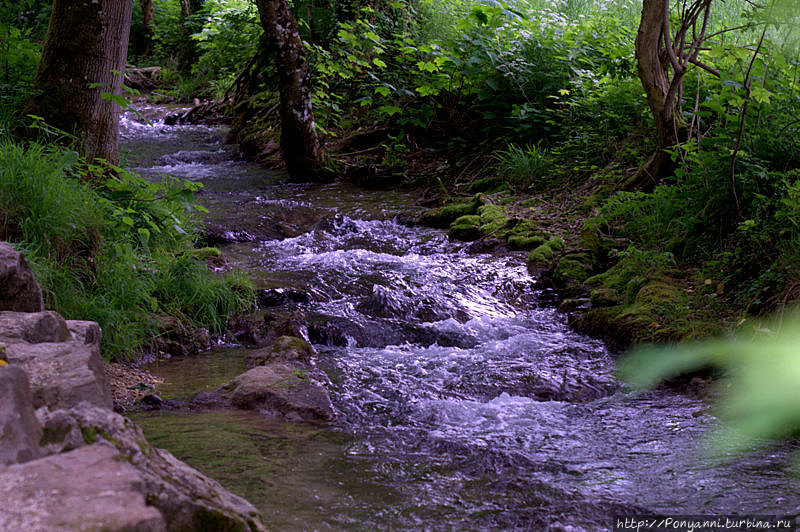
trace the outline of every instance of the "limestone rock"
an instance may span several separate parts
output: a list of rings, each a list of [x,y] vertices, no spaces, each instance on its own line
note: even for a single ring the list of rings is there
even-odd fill
[[[102,336],[102,330],[97,322],[89,321],[67,320],[66,324],[72,338],[77,341],[88,344],[99,346]]]
[[[281,336],[275,342],[272,347],[253,350],[246,355],[246,361],[249,366],[255,366],[262,365],[273,362],[303,362],[307,363],[314,354],[314,349],[309,343],[302,339],[290,336]]]
[[[74,433],[71,427],[76,427],[88,444],[106,441],[118,449],[123,459],[137,470],[141,480],[142,492],[149,503],[160,510],[166,522],[167,530],[228,530],[259,531],[264,530],[258,511],[247,501],[229,492],[218,483],[180,461],[168,452],[151,446],[140,429],[131,420],[109,410],[85,403],[69,410],[51,411],[45,407],[37,412],[46,427],[60,425],[67,428],[61,441],[51,440],[52,450],[57,450],[59,443],[67,447],[72,444],[69,439]]]
[[[3,502],[3,510],[0,514],[0,529],[26,531],[85,530],[120,530],[142,532],[160,532],[166,530],[166,522],[157,508],[147,505],[145,497],[145,484],[136,469],[123,461],[118,451],[109,445],[101,444],[81,448],[73,451],[10,467],[0,472],[0,498]]]
[[[272,363],[266,366],[258,366],[235,378],[222,388],[223,395],[229,398],[232,405],[238,408],[258,410],[268,414],[283,417],[293,421],[326,422],[335,418],[335,411],[325,388],[311,380],[308,370],[283,363]]]
[[[6,351],[10,363],[23,369],[29,375],[34,407],[48,406],[52,408],[69,408],[85,401],[95,405],[111,409],[112,405],[111,395],[106,382],[102,359],[97,346],[73,341],[58,343],[44,343],[32,344],[23,342],[7,345]]]
[[[0,310],[6,310],[22,312],[39,312],[45,309],[41,290],[35,280],[31,269],[23,255],[17,251],[9,244],[5,242],[0,242]]]
[[[25,462],[38,458],[40,454],[38,445],[42,432],[33,410],[31,395],[26,374],[18,368],[11,366],[1,366],[0,371],[0,438],[2,442],[0,446],[0,465],[6,465]]]
[[[43,343],[55,343],[67,341],[71,338],[66,322],[59,314],[53,311],[47,311],[32,313],[5,311],[0,313],[0,341],[10,343],[23,341],[34,344]]]

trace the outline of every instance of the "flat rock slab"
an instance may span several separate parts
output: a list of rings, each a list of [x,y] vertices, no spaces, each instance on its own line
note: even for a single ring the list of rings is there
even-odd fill
[[[336,416],[335,411],[325,388],[313,382],[309,377],[309,371],[301,367],[280,363],[272,363],[267,365],[255,367],[232,380],[222,388],[223,395],[227,396],[233,406],[243,409],[259,410],[267,414],[282,417],[292,421],[325,422],[333,420]]]
[[[3,503],[3,509],[0,513],[0,530],[39,531],[107,530],[111,531],[150,532],[166,531],[166,523],[159,510],[146,504],[144,484],[138,471],[122,460],[118,451],[109,445],[99,444],[9,467],[0,473],[0,499]]]
[[[0,313],[0,342],[9,343],[23,342],[32,343],[59,343],[72,339],[67,323],[59,314],[53,311],[47,311],[31,313],[4,311]]]
[[[8,243],[0,241],[0,310],[6,310],[24,312],[41,312],[44,308],[43,299],[41,289],[35,280],[31,269],[24,256]]]
[[[32,400],[27,377],[21,369],[11,366],[0,366],[0,442],[0,465],[6,465],[26,462],[40,457],[39,442],[42,435],[42,431],[32,406]]]
[[[106,383],[102,359],[97,346],[76,341],[70,341],[61,343],[41,343],[33,344],[22,342],[6,346],[6,352],[10,364],[18,366],[28,374],[35,408],[46,406],[53,408],[68,408],[76,406],[84,401],[97,406],[111,409],[112,405],[112,398]]]
[[[141,489],[149,505],[157,508],[165,518],[167,530],[184,531],[193,530],[259,532],[264,530],[259,513],[250,503],[228,491],[217,482],[203,475],[164,450],[155,448],[147,442],[140,428],[129,419],[108,410],[84,403],[78,407],[67,410],[51,411],[43,407],[36,413],[49,432],[48,449],[51,453],[66,451],[76,445],[80,445],[87,435],[98,443],[104,441],[114,446],[125,462],[135,468],[140,475]],[[99,447],[96,443],[89,448]],[[118,503],[125,500],[120,496]]]

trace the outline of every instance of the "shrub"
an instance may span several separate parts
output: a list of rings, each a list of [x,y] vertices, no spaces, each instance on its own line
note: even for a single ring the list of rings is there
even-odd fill
[[[98,321],[104,331],[102,350],[105,357],[130,357],[157,334],[156,315],[176,316],[187,330],[202,326],[219,333],[223,331],[229,315],[247,309],[253,302],[253,291],[249,281],[240,274],[219,277],[212,274],[190,252],[194,236],[192,193],[199,186],[185,181],[166,180],[154,185],[119,167],[103,168],[87,165],[70,149],[33,143],[24,146],[8,139],[0,139],[0,238],[10,241],[26,253],[45,295],[46,304],[69,318]]]

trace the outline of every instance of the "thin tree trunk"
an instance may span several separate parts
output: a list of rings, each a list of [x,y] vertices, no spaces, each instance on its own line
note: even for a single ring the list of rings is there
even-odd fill
[[[281,150],[290,178],[299,181],[315,180],[319,174],[322,152],[316,130],[311,99],[311,78],[297,24],[290,11],[286,0],[257,0],[261,21],[274,53],[279,82],[281,126]]]
[[[193,18],[203,7],[203,0],[180,0],[181,8],[181,20],[184,36],[184,41],[178,57],[179,69],[183,72],[189,73],[196,60],[197,54],[196,45],[191,36],[199,29]]]
[[[675,166],[668,151],[686,138],[688,128],[682,115],[681,104],[684,78],[691,64],[719,77],[719,71],[703,63],[698,57],[706,36],[712,0],[685,0],[681,7],[679,23],[674,34],[670,18],[670,0],[643,0],[642,14],[635,44],[638,71],[657,130],[657,150],[647,162],[624,186],[629,189],[651,189],[660,178],[672,173]]]
[[[112,71],[124,72],[127,54],[132,8],[131,0],[55,0],[41,59],[35,79],[33,94],[26,104],[23,114],[41,116],[50,125],[75,135],[79,142],[81,154],[90,160],[103,159],[116,164],[119,158],[119,120],[120,108],[115,104],[102,98],[102,93],[119,94],[122,75],[115,75]]]
[[[675,101],[668,101],[671,83],[669,77],[669,64],[663,52],[664,28],[667,23],[667,0],[643,0],[642,15],[635,43],[635,47],[639,76],[655,123],[657,135],[657,148],[651,157],[633,178],[626,184],[626,188],[642,189],[652,188],[660,178],[671,170],[671,158],[665,149],[678,143],[675,119]]]
[[[152,51],[154,32],[153,27],[153,23],[155,19],[154,0],[140,0],[140,4],[143,16],[142,20],[146,42],[144,55],[148,55]]]

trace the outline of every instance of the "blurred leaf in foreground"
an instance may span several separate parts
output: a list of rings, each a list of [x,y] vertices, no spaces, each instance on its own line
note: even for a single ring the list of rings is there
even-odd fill
[[[791,318],[768,328],[754,327],[733,337],[666,347],[650,347],[638,349],[620,361],[619,372],[622,379],[637,388],[651,388],[666,379],[710,367],[722,369],[724,377],[715,384],[724,388],[715,413],[723,423],[711,437],[716,449],[729,452],[745,452],[765,439],[788,438],[800,432],[800,312]]]

